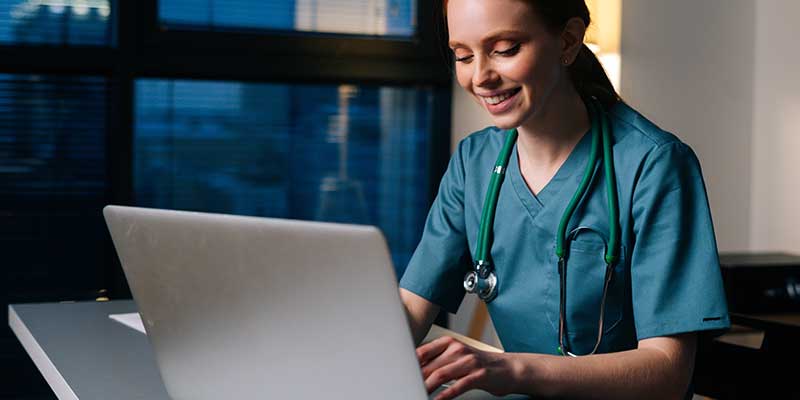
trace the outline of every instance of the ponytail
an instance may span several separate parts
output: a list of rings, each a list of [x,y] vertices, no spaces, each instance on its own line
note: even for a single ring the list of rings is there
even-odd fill
[[[607,110],[621,100],[601,64],[595,55],[584,43],[576,58],[568,68],[569,75],[578,93],[585,99],[596,97]],[[581,19],[588,28],[591,22],[589,10],[584,0],[524,0],[532,6],[546,26],[552,32],[558,35],[562,32],[569,20],[576,17]]]
[[[621,100],[616,92],[602,65],[594,53],[588,48],[586,44],[583,44],[575,60],[568,68],[569,75],[572,82],[579,94],[585,99],[593,97],[597,98],[606,110]]]

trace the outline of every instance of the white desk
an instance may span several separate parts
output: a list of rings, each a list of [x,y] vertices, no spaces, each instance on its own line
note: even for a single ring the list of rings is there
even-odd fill
[[[126,400],[169,400],[146,336],[108,318],[108,314],[135,312],[137,307],[133,301],[114,301],[110,302],[53,303],[9,305],[9,325],[56,395],[61,400],[113,399]]]
[[[9,306],[9,325],[58,398],[62,400],[84,400],[103,399],[130,400],[169,400],[149,343],[145,335],[108,318],[109,314],[137,312],[135,302],[128,300],[123,301],[66,303],[19,304]],[[459,400],[486,399],[486,395],[478,391],[459,397]],[[440,329],[434,335],[442,334]]]

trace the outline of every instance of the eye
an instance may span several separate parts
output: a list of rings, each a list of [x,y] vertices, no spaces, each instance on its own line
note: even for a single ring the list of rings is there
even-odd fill
[[[518,53],[518,52],[520,48],[520,43],[518,43],[505,50],[495,50],[494,53],[504,56],[512,56]]]
[[[468,63],[472,60],[473,56],[471,55],[467,55],[469,56],[455,57],[455,61],[457,62]]]
[[[472,60],[473,56],[474,55],[470,54],[462,48],[455,48],[457,49],[452,49],[453,57],[454,55],[454,60],[457,62],[467,63]]]

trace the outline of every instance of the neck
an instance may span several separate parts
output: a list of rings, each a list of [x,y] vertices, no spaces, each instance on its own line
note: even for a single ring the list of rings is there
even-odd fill
[[[556,88],[546,102],[546,106],[539,109],[526,121],[518,129],[518,146],[520,162],[535,168],[556,168],[564,162],[574,147],[589,129],[591,124],[587,109],[582,100],[571,84],[564,84],[562,88]]]

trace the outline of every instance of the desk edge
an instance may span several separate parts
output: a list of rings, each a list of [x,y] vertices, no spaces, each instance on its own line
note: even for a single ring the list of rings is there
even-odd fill
[[[30,357],[53,391],[60,400],[79,400],[77,396],[42,348],[17,314],[12,305],[8,305],[9,325],[12,330]]]

